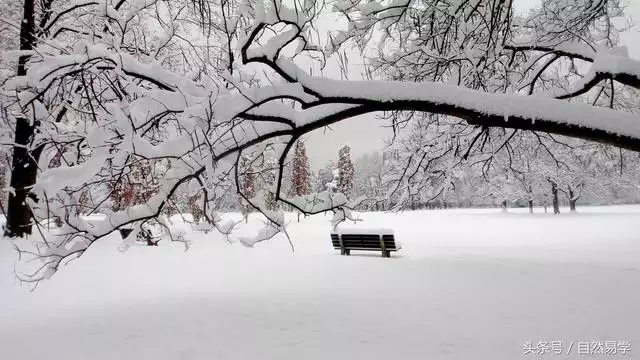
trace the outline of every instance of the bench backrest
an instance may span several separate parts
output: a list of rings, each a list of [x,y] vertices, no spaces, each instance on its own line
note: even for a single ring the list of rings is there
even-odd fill
[[[381,250],[380,235],[370,234],[342,234],[342,242],[345,248],[369,249],[374,250]],[[396,244],[394,239],[394,235],[383,235],[383,239],[386,250],[396,250]],[[335,249],[341,249],[339,235],[335,233],[331,233],[332,243]]]

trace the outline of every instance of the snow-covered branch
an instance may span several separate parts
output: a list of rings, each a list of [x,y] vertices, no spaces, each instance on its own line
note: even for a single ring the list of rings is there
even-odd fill
[[[15,97],[16,111],[39,125],[27,148],[44,153],[37,183],[29,188],[35,197],[28,202],[36,218],[56,217],[64,220],[68,235],[83,240],[68,247],[67,255],[82,253],[90,244],[121,227],[149,221],[168,209],[179,190],[197,182],[205,217],[227,233],[232,229],[216,223],[216,200],[230,191],[237,192],[245,208],[261,212],[267,219],[265,226],[256,236],[239,240],[248,247],[285,231],[284,216],[277,203],[287,204],[305,215],[334,210],[334,225],[352,216],[349,209],[356,205],[345,194],[326,192],[288,196],[283,191],[283,174],[290,151],[304,134],[355,116],[376,112],[444,115],[451,121],[444,127],[455,132],[434,138],[448,145],[426,149],[421,141],[409,141],[406,160],[391,175],[397,175],[390,195],[406,200],[420,193],[432,199],[448,191],[453,167],[474,151],[482,152],[493,128],[504,132],[493,145],[494,154],[506,148],[511,157],[510,143],[517,132],[502,129],[528,130],[570,136],[640,151],[640,116],[634,113],[564,100],[583,95],[607,78],[639,89],[640,62],[631,59],[612,43],[606,49],[580,45],[576,38],[583,38],[606,13],[602,7],[588,8],[582,0],[574,8],[594,13],[564,19],[577,28],[576,37],[551,36],[550,30],[557,30],[556,18],[535,18],[552,24],[536,30],[526,45],[512,45],[511,38],[526,25],[514,30],[511,1],[463,2],[436,1],[431,8],[411,1],[374,2],[354,1],[338,3],[335,11],[350,20],[349,31],[330,35],[331,48],[323,47],[315,23],[325,4],[309,1],[287,2],[261,0],[223,5],[218,19],[210,14],[191,13],[183,18],[189,3],[135,1],[116,8],[102,1],[83,1],[54,14],[55,25],[45,25],[44,33],[59,34],[56,30],[73,26],[61,19],[76,13],[78,21],[94,21],[91,31],[65,32],[57,41],[46,35],[30,55],[28,71],[4,83],[5,94]],[[363,47],[376,43],[379,53],[371,62],[371,76],[384,72],[386,80],[339,80],[317,75],[295,63],[300,56],[321,51],[325,59],[352,40]],[[592,63],[586,75],[568,92],[552,97],[535,95],[546,71],[556,65],[556,58],[576,59]],[[220,22],[207,26],[221,42],[212,56],[210,44],[201,44],[177,23],[188,29],[203,15]],[[58,246],[41,255],[54,270],[63,256]],[[108,213],[108,221],[97,223],[83,219],[82,214]],[[434,175],[428,182],[414,181],[419,172]],[[522,52],[533,53],[534,59],[527,62]],[[538,64],[547,53],[553,60]],[[559,6],[552,9],[563,15],[566,10]],[[374,40],[381,30],[385,34],[382,40]],[[568,0],[557,0],[555,5],[566,4]],[[517,90],[529,87],[527,95]],[[139,190],[144,196],[129,196]]]

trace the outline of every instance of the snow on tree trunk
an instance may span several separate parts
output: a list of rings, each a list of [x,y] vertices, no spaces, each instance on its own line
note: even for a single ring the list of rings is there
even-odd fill
[[[9,237],[21,237],[31,233],[31,213],[27,204],[27,198],[31,196],[28,189],[35,183],[37,174],[37,165],[41,151],[41,147],[30,152],[28,146],[39,123],[21,116],[16,119],[16,123],[12,161],[10,185],[13,190],[10,192],[7,209],[7,219],[5,231],[5,235]],[[25,0],[23,7],[23,16],[20,29],[20,50],[27,51],[32,50],[35,44],[35,0]],[[18,61],[17,76],[23,76],[27,75],[27,63],[30,57],[22,54]]]
[[[0,213],[6,217],[7,213],[6,214],[7,208],[7,196],[8,194],[6,190],[8,184],[7,184],[9,169],[10,160],[7,153],[3,151],[0,151]]]
[[[576,210],[576,204],[577,198],[575,198],[575,195],[573,189],[570,187],[568,187],[568,194],[569,198],[570,212],[575,212]]]

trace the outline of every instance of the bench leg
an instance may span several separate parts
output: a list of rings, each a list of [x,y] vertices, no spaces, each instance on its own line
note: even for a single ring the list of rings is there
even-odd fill
[[[390,256],[391,252],[387,250],[383,250],[382,253],[382,257],[386,258],[390,258]]]
[[[346,249],[345,251],[347,256],[350,256],[350,249]]]

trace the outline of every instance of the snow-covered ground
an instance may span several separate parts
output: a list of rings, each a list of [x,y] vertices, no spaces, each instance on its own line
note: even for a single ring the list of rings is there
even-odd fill
[[[500,214],[498,210],[425,211],[398,214],[362,213],[364,222],[347,226],[392,228],[404,248],[387,260],[376,253],[352,253],[351,257],[341,256],[330,246],[328,216],[316,216],[297,223],[293,214],[290,234],[296,252],[283,237],[249,248],[225,242],[220,236],[198,232],[186,234],[195,241],[187,253],[181,244],[167,244],[156,248],[134,247],[123,253],[117,250],[120,242],[116,235],[92,246],[88,252],[31,292],[15,283],[11,271],[15,257],[8,242],[0,244],[0,359],[62,359],[66,360],[133,359],[477,359],[500,360],[561,358],[636,359],[640,354],[640,206],[581,208],[578,214],[551,215],[518,213]],[[595,353],[615,350],[617,354],[585,355],[586,341]],[[253,218],[248,227],[256,229],[260,219]],[[565,356],[552,353],[561,348]],[[524,354],[536,350],[547,354]]]

